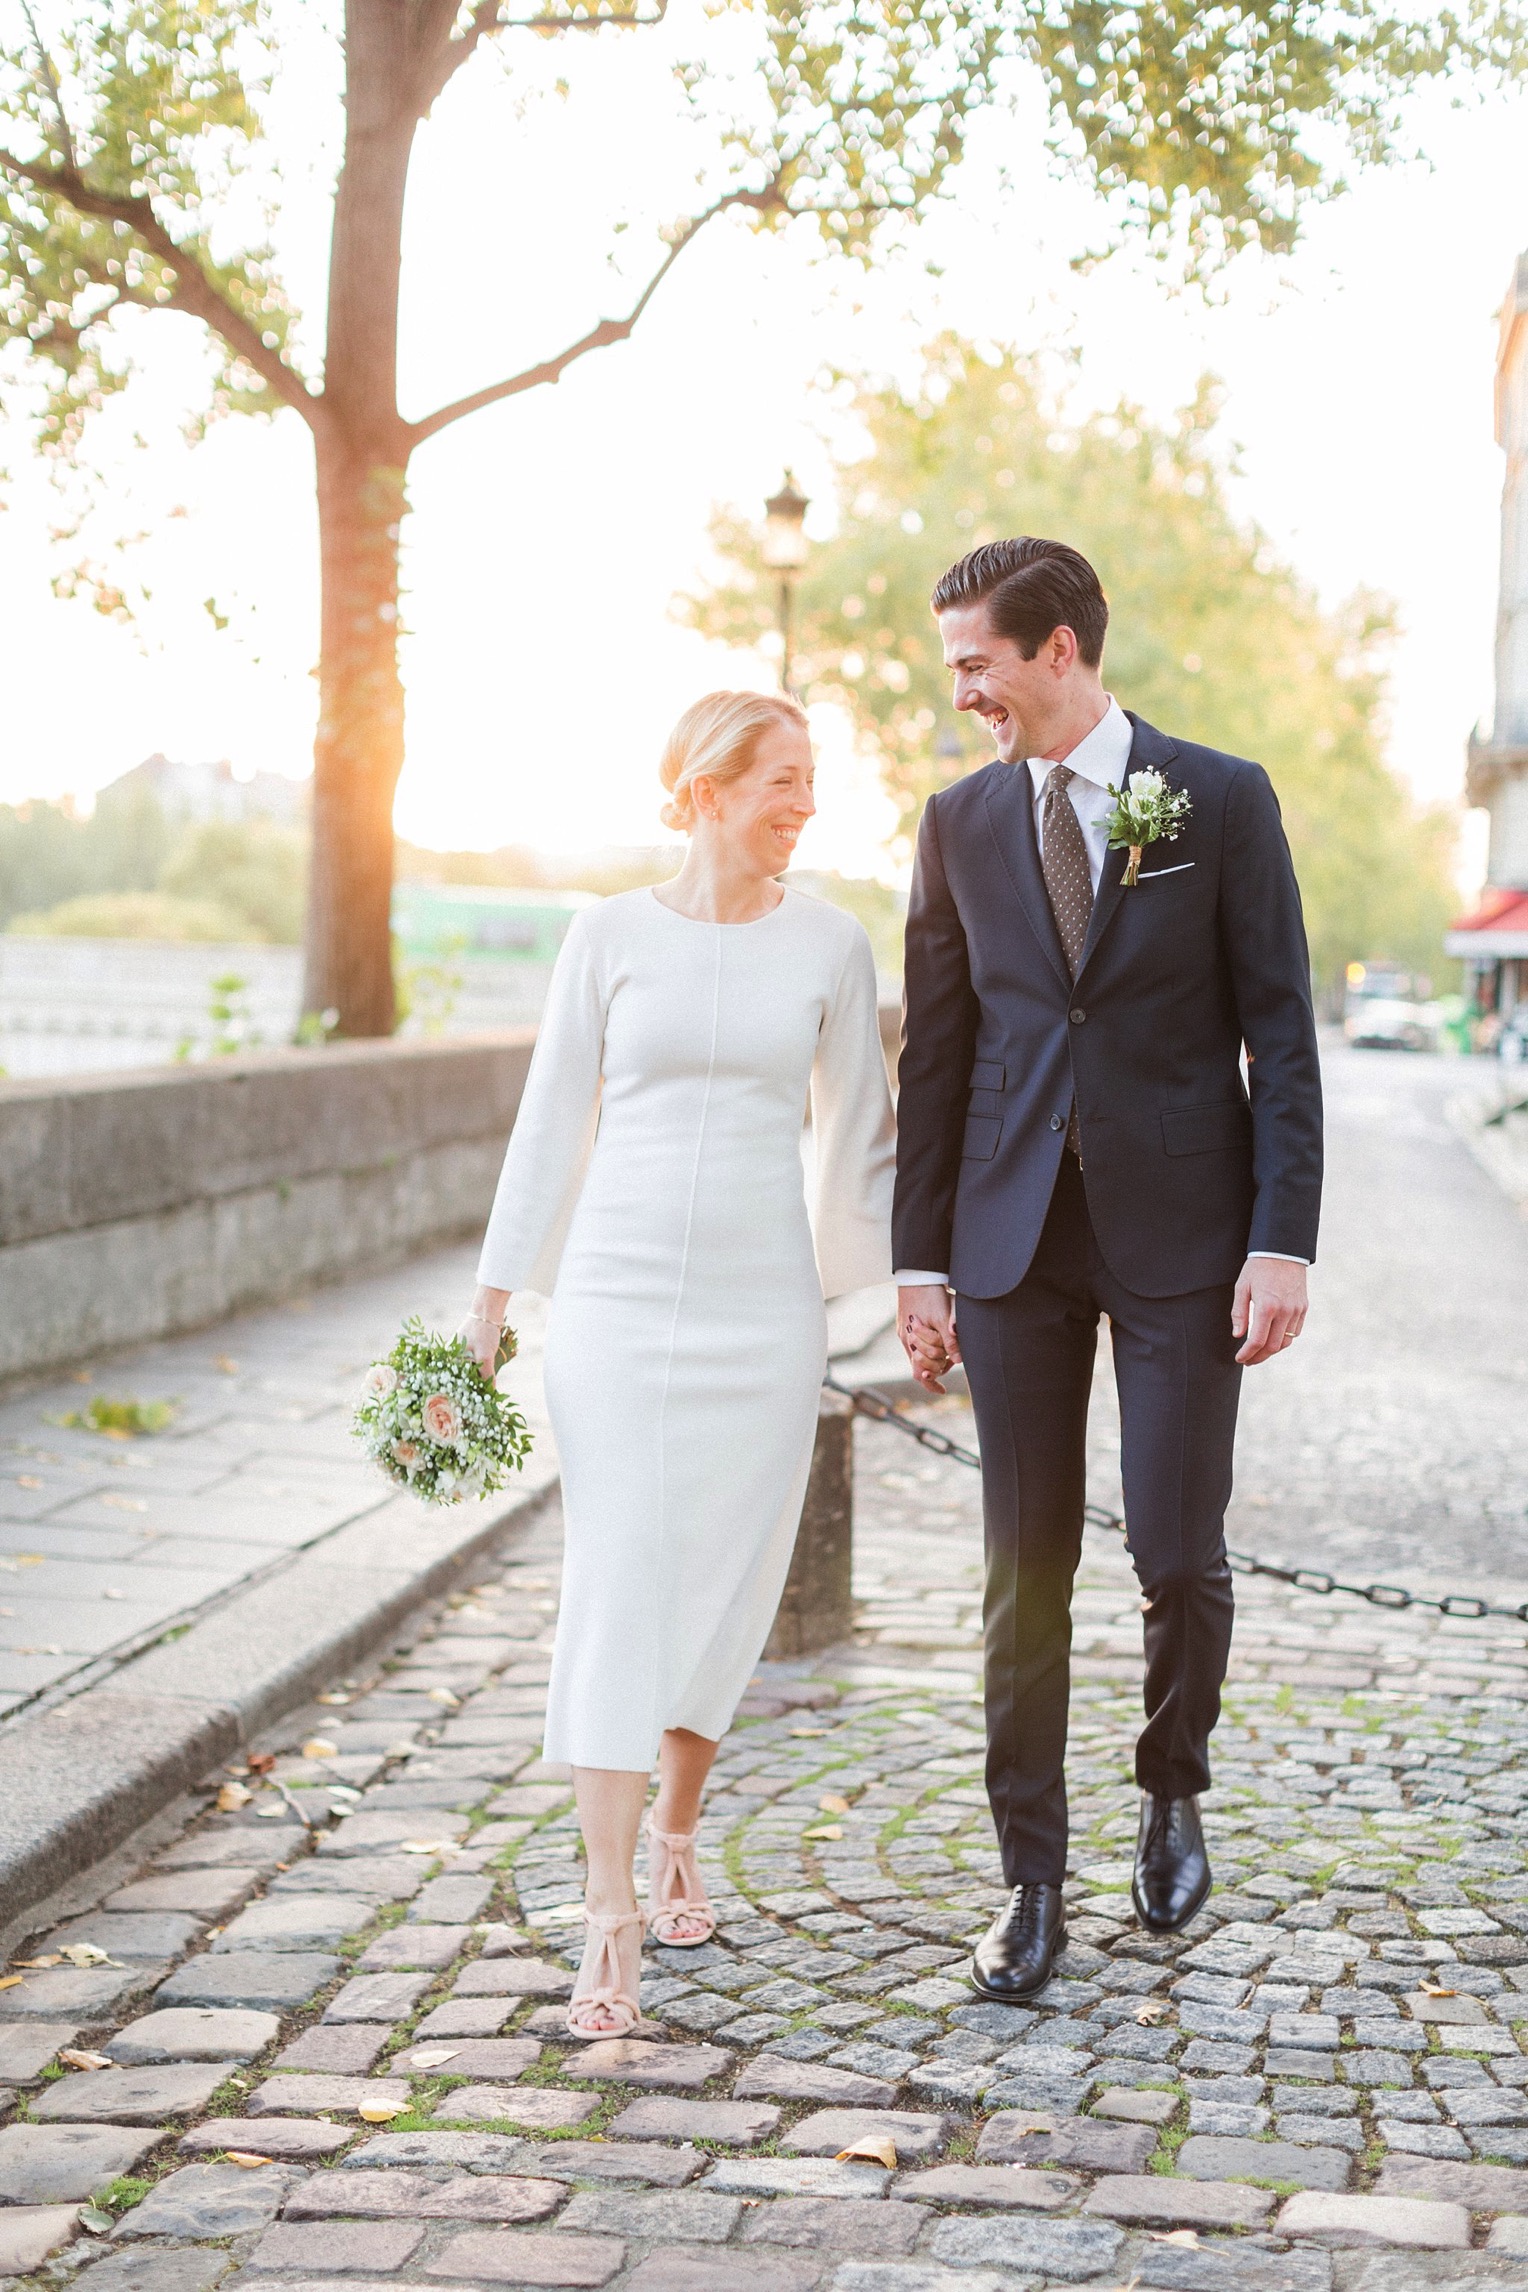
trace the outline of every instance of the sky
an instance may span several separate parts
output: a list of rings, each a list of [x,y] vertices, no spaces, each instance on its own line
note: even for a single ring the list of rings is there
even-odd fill
[[[980,122],[950,199],[868,278],[797,235],[769,238],[723,222],[688,250],[629,345],[586,358],[555,389],[526,394],[441,434],[414,461],[405,559],[408,758],[396,810],[401,833],[436,848],[522,842],[554,850],[662,839],[654,765],[667,726],[696,693],[719,683],[771,684],[771,661],[711,647],[672,620],[671,598],[703,574],[712,505],[759,506],[788,463],[813,501],[808,530],[828,531],[834,417],[818,384],[826,368],[913,376],[921,345],[942,328],[1071,357],[1079,406],[1130,398],[1165,417],[1209,370],[1221,379],[1238,508],[1333,606],[1362,585],[1395,601],[1389,757],[1426,801],[1458,801],[1470,726],[1489,717],[1502,460],[1491,433],[1496,314],[1528,230],[1528,93],[1454,109],[1435,92],[1417,100],[1407,121],[1426,159],[1366,176],[1310,216],[1301,248],[1284,262],[1241,261],[1214,302],[1170,292],[1143,257],[1127,253],[1081,274],[1072,259],[1099,237],[1098,205],[1046,155],[1036,93],[1021,87],[1014,107]],[[0,522],[0,623],[10,660],[0,800],[91,793],[152,751],[300,775],[313,734],[317,589],[311,460],[301,422],[226,420],[189,445],[182,424],[205,392],[206,354],[192,321],[143,313],[132,320],[138,376],[94,432],[95,500],[74,540],[55,537],[81,511],[81,485],[55,485],[12,424]],[[529,84],[485,56],[460,78],[420,136],[409,206],[401,371],[405,411],[415,414],[546,354],[624,304],[652,248],[650,226],[693,198],[696,142],[654,130],[669,108],[662,58],[614,42],[586,47],[573,105],[546,93],[544,44]],[[277,245],[311,345],[321,334],[327,199],[338,133],[334,51],[317,12],[297,15],[270,107],[270,156],[281,172]],[[893,876],[892,810],[835,711],[817,710],[820,812],[800,850],[801,864]],[[131,626],[53,593],[53,575],[84,553],[136,600]],[[732,28],[699,17],[690,30],[722,74]],[[1461,881],[1479,880],[1484,843],[1474,814],[1462,843]]]

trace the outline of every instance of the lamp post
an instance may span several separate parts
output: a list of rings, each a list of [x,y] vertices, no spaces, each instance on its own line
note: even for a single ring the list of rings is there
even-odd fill
[[[804,517],[810,502],[797,490],[791,471],[786,471],[779,491],[765,502],[766,520],[761,550],[765,567],[779,574],[778,612],[782,643],[781,688],[794,698],[791,671],[794,579],[806,562],[808,545],[804,530]]]

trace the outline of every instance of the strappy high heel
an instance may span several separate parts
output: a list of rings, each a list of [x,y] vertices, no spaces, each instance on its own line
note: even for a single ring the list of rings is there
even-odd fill
[[[599,1947],[587,1969],[593,1976],[592,1987],[571,1999],[567,2011],[567,2027],[572,2035],[589,2041],[627,2036],[640,2020],[640,2004],[621,1987],[622,1973],[615,1937],[632,1925],[643,1926],[645,1922],[641,1910],[615,1914],[598,1914],[585,1909],[582,1916],[588,1932],[599,1936]],[[598,2008],[611,2018],[610,2026],[596,2026],[579,2019],[580,2012]],[[581,1979],[587,1967],[580,1967]]]
[[[649,1840],[649,1898],[646,1923],[655,1940],[664,1946],[680,1949],[698,1947],[709,1940],[716,1930],[715,1915],[698,1874],[695,1859],[697,1833],[669,1833],[659,1829],[650,1815],[646,1826]],[[702,1924],[702,1932],[679,1934],[671,1930],[678,1919]]]

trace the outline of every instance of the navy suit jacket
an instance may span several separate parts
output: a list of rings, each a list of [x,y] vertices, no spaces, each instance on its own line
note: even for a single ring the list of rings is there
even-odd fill
[[[1147,846],[1137,885],[1124,888],[1125,852],[1108,852],[1078,975],[1071,980],[1044,886],[1028,766],[995,762],[929,799],[922,819],[907,925],[894,1264],[947,1271],[956,1290],[980,1299],[1006,1295],[1026,1276],[1046,1217],[1075,1095],[1090,1221],[1111,1274],[1138,1296],[1170,1296],[1233,1281],[1250,1249],[1315,1258],[1322,1165],[1321,1092],[1307,947],[1293,866],[1271,782],[1258,764],[1169,738],[1135,717],[1129,771],[1152,766],[1191,798],[1191,815],[1177,838]]]

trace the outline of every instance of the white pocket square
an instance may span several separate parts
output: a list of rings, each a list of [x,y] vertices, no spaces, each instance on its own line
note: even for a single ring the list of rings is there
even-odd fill
[[[1195,866],[1195,862],[1186,862],[1167,868],[1161,868],[1140,873],[1136,880],[1138,884],[1176,873],[1185,872]]]

